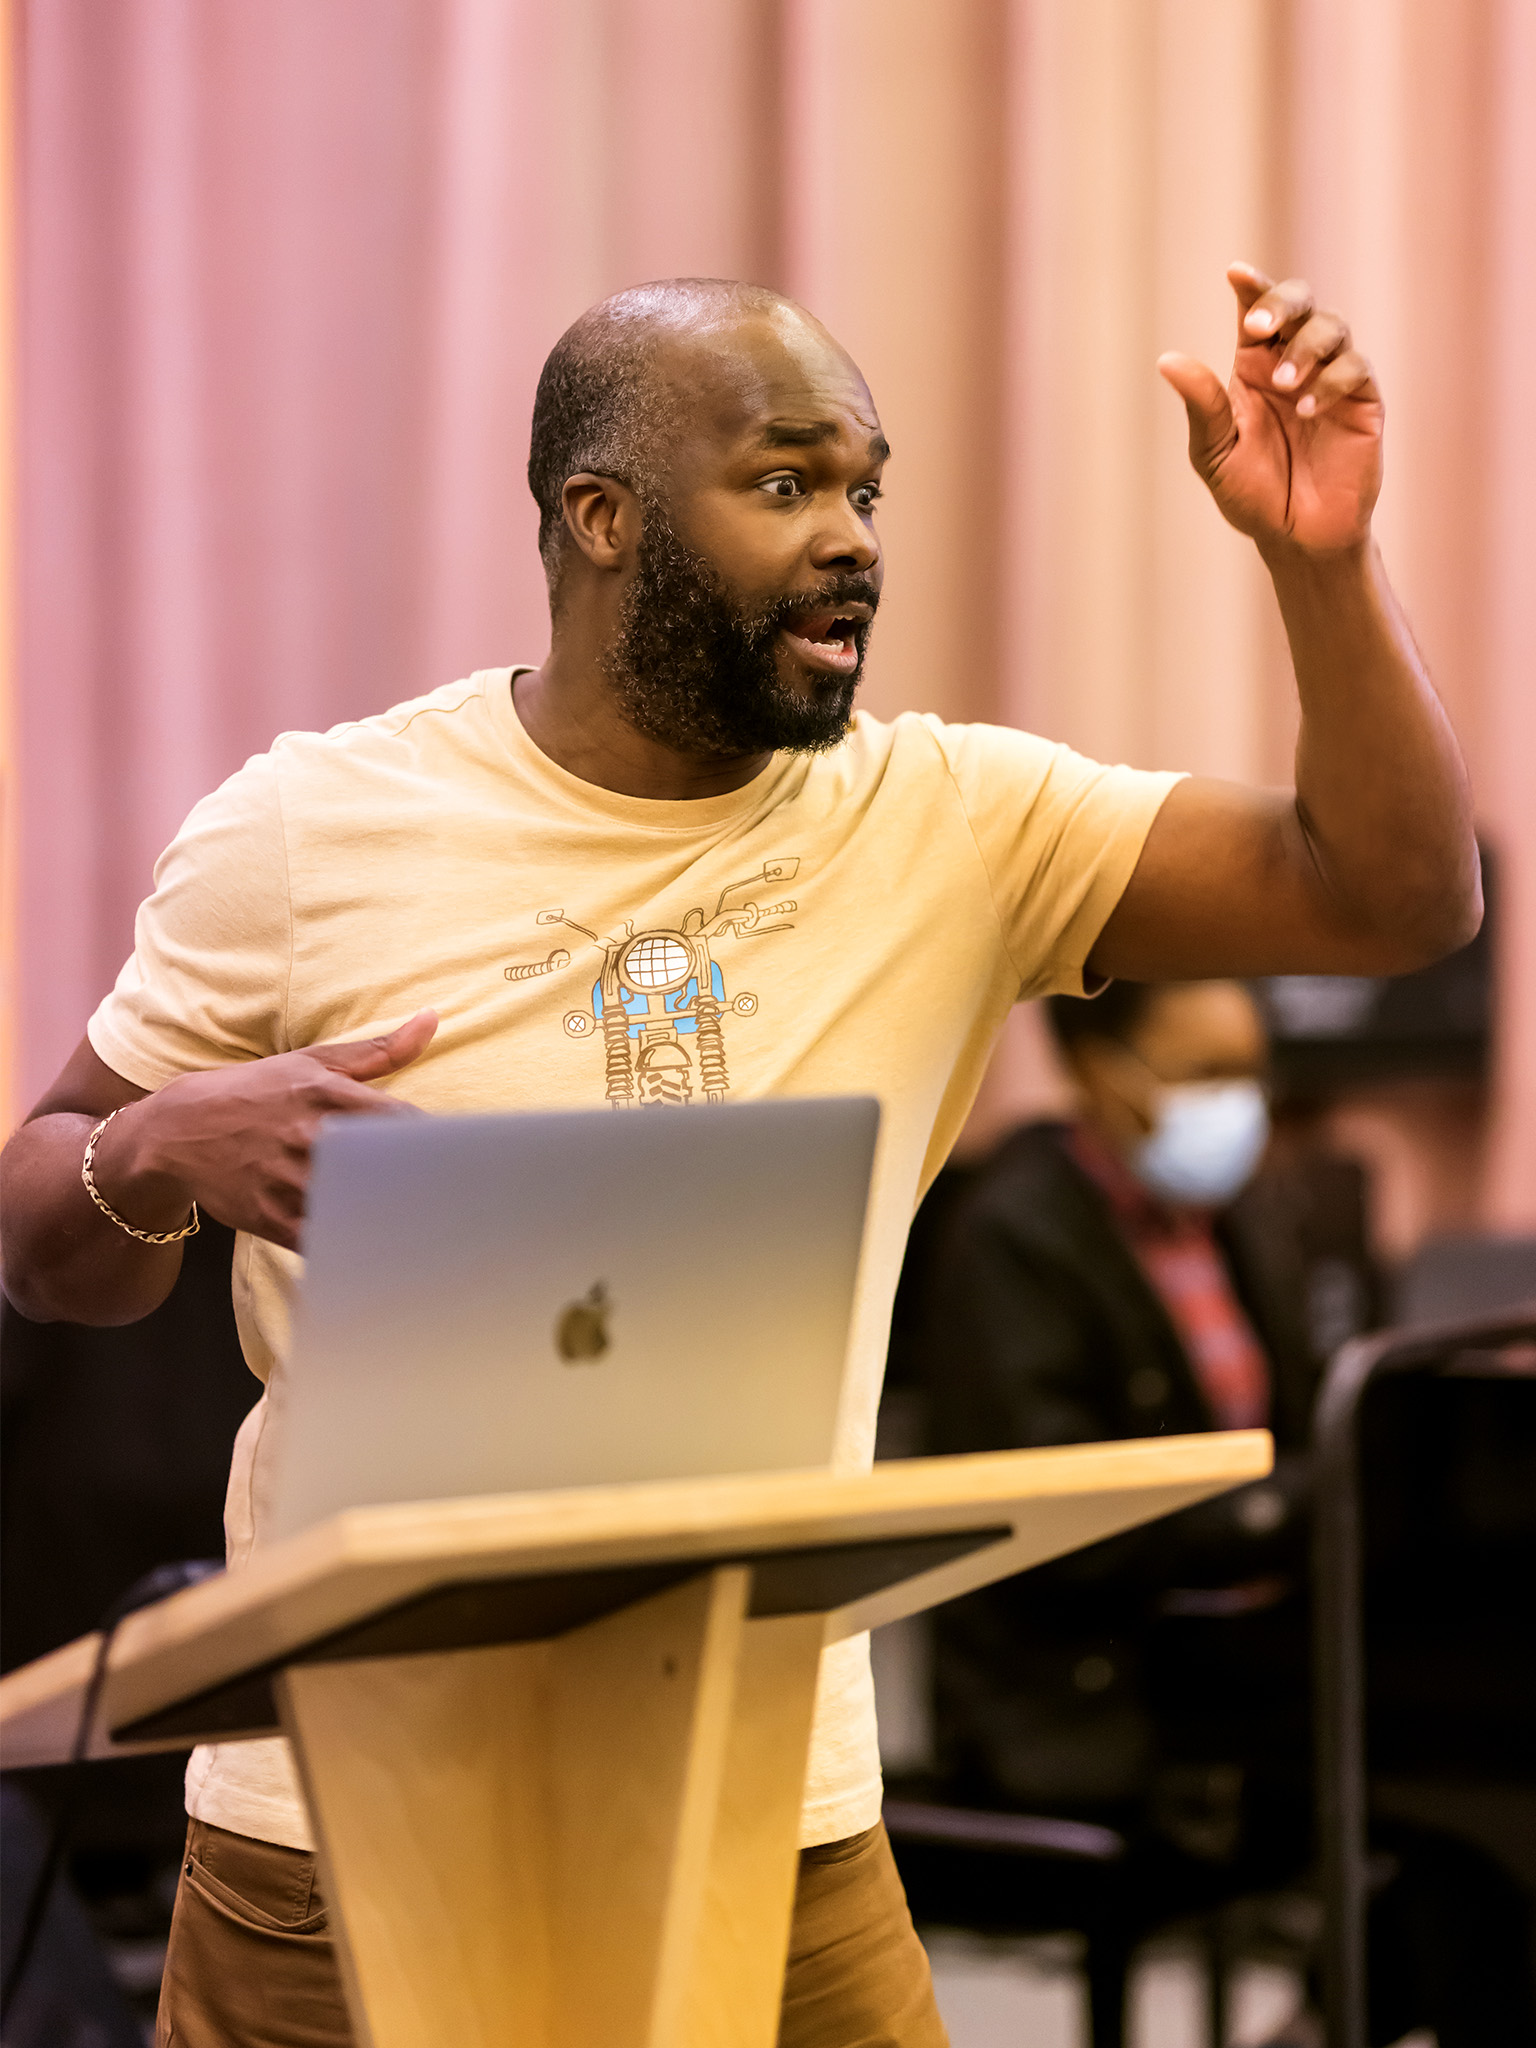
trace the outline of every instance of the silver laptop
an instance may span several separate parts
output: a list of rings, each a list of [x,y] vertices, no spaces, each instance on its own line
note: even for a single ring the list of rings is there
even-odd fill
[[[288,1535],[350,1505],[825,1464],[831,1455],[879,1112],[872,1098],[828,1098],[621,1111],[330,1120],[316,1145],[291,1355],[268,1425],[276,1432],[272,1534]]]

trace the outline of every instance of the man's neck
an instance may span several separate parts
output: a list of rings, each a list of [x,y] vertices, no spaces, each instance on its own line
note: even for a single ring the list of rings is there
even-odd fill
[[[684,755],[636,731],[622,715],[596,656],[564,647],[558,637],[543,667],[517,676],[514,683],[515,710],[526,733],[539,751],[572,776],[614,793],[653,800],[693,800],[725,794],[743,787],[765,769],[772,757],[766,752],[733,759]]]

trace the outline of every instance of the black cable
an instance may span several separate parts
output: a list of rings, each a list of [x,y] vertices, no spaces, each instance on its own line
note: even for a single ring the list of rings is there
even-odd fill
[[[78,1817],[87,1774],[86,1759],[113,1642],[119,1625],[128,1615],[222,1571],[222,1563],[210,1560],[191,1560],[158,1567],[135,1582],[105,1613],[67,1767],[68,1777],[51,1826],[46,1851],[29,1894],[17,1947],[0,1988],[0,2029],[4,2024],[35,1948],[60,1869],[68,1851]]]

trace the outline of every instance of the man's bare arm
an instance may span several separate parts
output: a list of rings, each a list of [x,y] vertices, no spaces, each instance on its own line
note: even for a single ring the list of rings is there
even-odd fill
[[[436,1016],[424,1011],[387,1036],[350,1044],[322,1046],[180,1077],[151,1095],[116,1075],[83,1040],[53,1086],[0,1154],[0,1252],[6,1292],[22,1313],[36,1320],[68,1320],[101,1326],[131,1323],[161,1304],[180,1271],[182,1245],[149,1246],[111,1223],[93,1204],[80,1176],[86,1142],[93,1124],[121,1109],[100,1140],[92,1168],[99,1190],[120,1216],[144,1232],[174,1231],[187,1220],[193,1200],[208,1216],[292,1249],[298,1245],[311,1147],[321,1119],[330,1114],[408,1112],[410,1107],[364,1085],[397,1071],[421,1054],[436,1028]]]
[[[183,1245],[145,1246],[114,1227],[91,1203],[79,1173],[90,1128],[103,1117],[144,1098],[144,1093],[104,1065],[83,1040],[48,1094],[0,1155],[0,1242],[4,1249],[4,1289],[19,1310],[38,1321],[69,1316],[70,1307],[55,1305],[56,1290],[88,1269],[104,1314],[74,1314],[73,1320],[110,1324],[131,1322],[159,1305],[174,1284],[182,1262]],[[145,1230],[176,1229],[187,1219],[187,1202],[173,1213],[144,1207],[132,1219]]]
[[[1231,523],[1254,538],[1270,570],[1289,638],[1302,710],[1294,796],[1199,779],[1175,788],[1151,830],[1134,877],[1094,948],[1090,966],[1099,973],[1145,979],[1270,972],[1394,973],[1418,968],[1471,938],[1481,917],[1481,897],[1468,782],[1456,743],[1370,537],[1370,518],[1380,480],[1381,403],[1370,368],[1335,315],[1315,312],[1304,284],[1277,286],[1239,266],[1230,273],[1240,304],[1240,343],[1231,387],[1188,358],[1165,358],[1161,368],[1186,400],[1192,460]]]

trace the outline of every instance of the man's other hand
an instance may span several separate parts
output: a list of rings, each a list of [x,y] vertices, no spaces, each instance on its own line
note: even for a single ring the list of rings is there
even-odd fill
[[[93,1165],[98,1188],[113,1207],[136,1223],[151,1209],[159,1219],[174,1207],[185,1213],[193,1199],[209,1215],[232,1227],[297,1250],[314,1141],[322,1118],[337,1114],[417,1114],[412,1106],[368,1086],[412,1064],[429,1044],[439,1021],[432,1011],[422,1011],[388,1034],[360,1041],[321,1045],[181,1077],[129,1107],[103,1133]]]
[[[1162,356],[1158,368],[1186,403],[1191,461],[1229,522],[1256,541],[1273,581],[1292,654],[1301,707],[1294,794],[1198,778],[1179,784],[1152,825],[1135,873],[1089,956],[1094,973],[1153,980],[1282,973],[1398,974],[1420,968],[1471,938],[1482,912],[1470,789],[1454,736],[1388,580],[1369,528],[1382,477],[1383,406],[1370,369],[1340,316],[1318,310],[1304,281],[1276,284],[1249,264],[1227,271],[1238,304],[1239,340],[1230,385],[1192,357]]]
[[[1338,314],[1317,309],[1308,283],[1293,279],[1277,284],[1245,262],[1227,270],[1238,303],[1238,342],[1231,378],[1226,388],[1207,365],[1181,353],[1161,356],[1157,368],[1184,401],[1189,423],[1189,457],[1229,522],[1267,551],[1288,546],[1324,556],[1357,547],[1369,537],[1371,515],[1381,486],[1384,408],[1368,360],[1352,346],[1349,328]]]
[[[0,1156],[0,1254],[6,1292],[22,1314],[39,1321],[68,1320],[101,1327],[130,1323],[151,1312],[168,1296],[182,1264],[183,1243],[153,1245],[122,1230],[96,1209],[82,1183],[81,1166],[91,1127],[111,1115],[95,1149],[93,1173],[100,1195],[139,1232],[175,1231],[186,1221],[193,1200],[208,1217],[297,1250],[314,1140],[322,1117],[339,1114],[416,1114],[415,1109],[372,1087],[420,1057],[438,1026],[434,1012],[422,1011],[391,1032],[360,1042],[328,1044],[187,1074],[149,1094],[107,1067],[86,1038]]]

